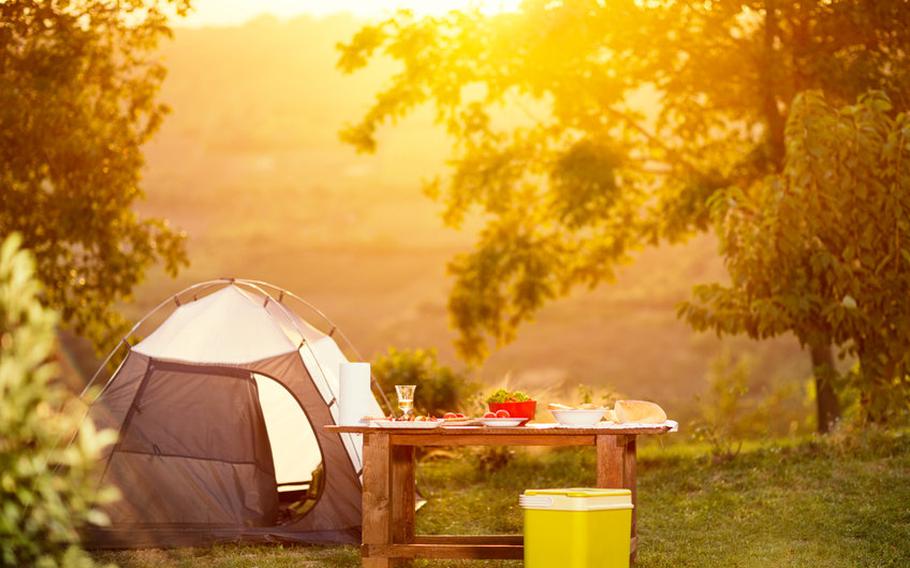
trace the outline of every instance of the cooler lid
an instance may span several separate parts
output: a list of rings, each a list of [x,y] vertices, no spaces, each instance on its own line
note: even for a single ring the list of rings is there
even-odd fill
[[[631,491],[627,489],[589,488],[563,488],[559,489],[529,489],[524,492],[524,495],[564,495],[568,497],[581,498],[592,497],[615,496],[629,496],[631,499]]]
[[[626,489],[577,488],[564,488],[560,489],[532,489],[526,490],[519,500],[521,506],[526,509],[583,511],[615,509],[632,509],[631,491]]]

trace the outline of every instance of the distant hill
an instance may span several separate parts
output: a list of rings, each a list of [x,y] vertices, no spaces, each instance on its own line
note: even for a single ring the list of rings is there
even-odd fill
[[[471,245],[472,233],[443,229],[437,206],[420,193],[420,180],[443,171],[448,145],[427,110],[382,133],[380,151],[374,156],[361,156],[338,141],[337,133],[346,121],[356,120],[395,65],[388,61],[349,78],[335,70],[336,43],[350,37],[361,24],[350,16],[321,19],[301,18],[284,22],[262,17],[242,27],[181,29],[160,53],[170,71],[161,96],[174,110],[147,149],[145,212],[166,217],[188,232],[192,266],[175,282],[156,273],[126,309],[135,317],[191,282],[227,275],[254,277],[286,286],[318,306],[335,319],[367,357],[393,346],[438,347],[444,360],[455,364],[445,306],[450,281],[445,275],[446,261]],[[685,297],[693,283],[724,277],[711,238],[701,237],[686,246],[648,250],[611,285],[578,294],[545,308],[536,322],[523,328],[516,343],[497,352],[477,373],[492,386],[509,374],[511,383],[537,390],[566,391],[580,382],[611,386],[628,395],[661,401],[673,414],[685,416],[692,408],[693,395],[702,390],[707,362],[723,348],[714,337],[694,334],[675,318],[674,305]],[[739,340],[726,342],[734,352],[756,355],[755,378],[760,383],[803,381],[810,371],[793,339],[761,343]]]

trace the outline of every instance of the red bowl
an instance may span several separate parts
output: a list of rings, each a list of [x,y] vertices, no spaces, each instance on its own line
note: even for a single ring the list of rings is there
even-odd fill
[[[520,417],[529,420],[534,418],[536,410],[536,401],[532,400],[522,402],[516,402],[488,403],[489,410],[494,413],[501,409],[508,411],[511,417],[519,418]]]

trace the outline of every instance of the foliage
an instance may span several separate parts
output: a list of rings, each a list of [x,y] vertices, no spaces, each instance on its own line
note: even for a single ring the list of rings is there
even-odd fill
[[[885,90],[900,109],[909,106],[910,13],[904,0],[843,2],[657,2],[574,0],[526,0],[517,12],[488,16],[476,10],[419,18],[404,10],[385,22],[365,27],[341,48],[340,69],[351,73],[386,55],[402,65],[363,117],[342,132],[342,138],[364,152],[376,149],[378,130],[428,103],[452,139],[451,175],[428,184],[427,191],[445,204],[444,219],[458,227],[471,212],[480,212],[484,225],[473,251],[455,257],[449,268],[456,278],[448,308],[460,335],[456,347],[469,359],[482,359],[491,341],[499,344],[513,340],[516,326],[532,318],[541,306],[577,286],[594,286],[613,277],[615,267],[639,247],[663,239],[675,240],[710,227],[708,200],[721,189],[747,186],[782,167],[784,123],[795,94],[806,89],[821,89],[835,101],[848,102],[870,87]]]
[[[605,408],[613,408],[617,400],[625,399],[625,396],[610,388],[595,389],[585,384],[579,384],[577,388],[579,404],[585,405],[592,404],[597,404]]]
[[[757,392],[752,383],[753,360],[749,357],[734,358],[728,350],[724,350],[712,360],[708,370],[708,388],[706,393],[695,397],[699,408],[698,417],[692,421],[692,440],[707,444],[715,461],[721,462],[736,458],[746,441],[764,439],[770,436],[797,435],[810,428],[802,418],[806,413],[807,400],[798,385],[792,382],[766,385],[765,390]],[[813,384],[810,380],[809,387],[810,391]]]
[[[78,548],[76,528],[84,522],[105,523],[106,517],[95,505],[110,501],[115,495],[109,490],[99,490],[91,469],[101,449],[113,441],[113,432],[96,432],[90,420],[82,421],[82,413],[76,408],[66,405],[68,393],[63,385],[54,382],[56,367],[47,361],[54,350],[56,314],[39,303],[40,288],[34,274],[36,266],[31,255],[19,249],[21,238],[13,235],[0,246],[0,505],[0,566],[72,567],[93,565],[91,559]],[[61,445],[73,432],[79,433],[69,448]]]
[[[745,412],[744,399],[748,392],[748,383],[750,368],[748,360],[742,359],[733,364],[728,353],[724,353],[713,361],[710,368],[708,392],[703,396],[698,397],[700,407],[700,416],[693,425],[693,438],[710,444],[712,456],[718,461],[726,461],[735,457],[741,449],[743,441],[748,432],[743,420]]]
[[[469,399],[477,390],[477,385],[470,381],[465,373],[456,371],[445,365],[439,363],[436,351],[432,349],[400,349],[390,348],[387,353],[376,358],[372,364],[373,373],[383,390],[391,401],[395,400],[395,384],[410,384],[417,385],[414,403],[417,412],[440,416],[446,412],[466,407]]]
[[[797,394],[792,384],[773,387],[763,395],[753,392],[751,381],[753,363],[750,358],[742,357],[736,360],[725,350],[712,360],[709,368],[707,393],[695,397],[699,407],[699,415],[692,423],[692,439],[708,444],[714,462],[729,461],[738,455],[745,441],[765,438],[771,435],[794,434],[800,430],[800,420],[796,417],[804,412],[804,408],[797,403],[795,413],[791,408]]]
[[[489,395],[486,400],[487,403],[525,402],[532,400],[528,395],[521,391],[511,391],[501,388]]]
[[[882,421],[905,415],[910,408],[910,269],[910,159],[910,116],[903,113],[892,119],[889,99],[881,93],[864,94],[856,104],[836,109],[819,92],[808,92],[795,100],[786,129],[786,166],[781,174],[768,177],[745,191],[731,188],[712,199],[712,212],[731,282],[697,287],[692,301],[682,306],[681,312],[695,327],[725,333],[745,332],[756,339],[792,332],[805,345],[819,338],[829,338],[860,361],[859,372],[849,374],[861,394],[861,406],[865,420]]]
[[[47,304],[61,313],[63,321],[101,350],[120,334],[125,321],[115,308],[141,282],[149,266],[160,260],[171,275],[187,262],[183,234],[170,228],[165,220],[140,217],[132,205],[144,196],[140,186],[143,163],[142,145],[156,132],[168,108],[154,99],[166,71],[152,53],[161,37],[170,35],[167,10],[185,14],[190,0],[142,0],[112,4],[101,0],[78,0],[71,2],[46,2],[35,0],[10,0],[0,3],[0,187],[0,234],[22,233],[25,247],[34,252]]]

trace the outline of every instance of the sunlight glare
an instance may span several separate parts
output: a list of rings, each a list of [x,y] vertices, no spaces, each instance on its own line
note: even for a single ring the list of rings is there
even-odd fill
[[[239,25],[262,15],[270,15],[280,18],[290,18],[303,15],[322,16],[346,12],[362,18],[376,18],[387,17],[400,9],[408,9],[419,15],[441,15],[453,10],[477,8],[486,15],[517,10],[522,0],[334,0],[330,3],[323,0],[260,0],[253,2],[246,0],[196,0],[190,14],[180,25],[196,26],[217,25]]]

